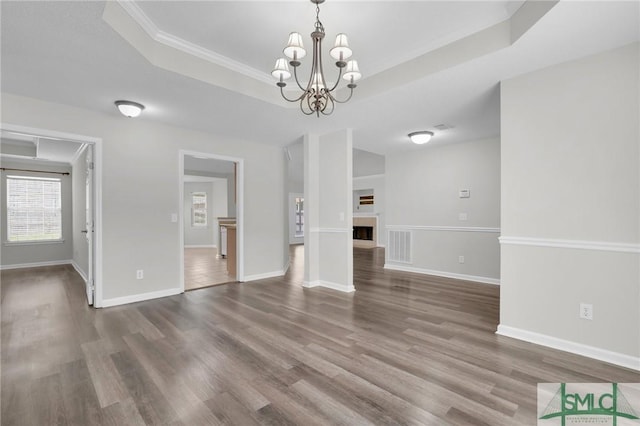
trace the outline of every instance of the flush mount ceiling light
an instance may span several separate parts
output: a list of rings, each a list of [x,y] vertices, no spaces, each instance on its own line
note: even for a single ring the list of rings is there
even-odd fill
[[[290,102],[299,102],[302,112],[306,115],[330,115],[333,111],[336,103],[345,103],[353,96],[353,89],[358,85],[354,83],[362,77],[356,60],[345,61],[352,56],[352,51],[349,47],[346,34],[338,34],[334,46],[329,53],[335,60],[339,73],[335,84],[330,88],[324,74],[322,59],[322,40],[325,35],[325,30],[319,19],[319,5],[326,0],[309,0],[317,6],[315,28],[311,35],[313,46],[312,61],[310,78],[306,85],[301,84],[298,78],[297,69],[301,64],[300,60],[307,54],[303,46],[302,36],[296,32],[290,33],[288,43],[283,52],[288,59],[283,58],[277,59],[272,75],[278,79],[277,85],[280,89],[282,97]],[[302,92],[297,98],[290,99],[284,94],[285,80],[289,79],[292,75],[289,69],[290,64],[293,68],[293,75],[298,86]],[[335,92],[341,77],[348,82],[347,86],[350,90],[349,96],[343,100],[336,99]]]
[[[434,133],[429,131],[418,131],[410,133],[408,135],[412,142],[419,145],[424,144],[425,144],[430,141],[431,138],[433,137]]]
[[[138,117],[145,108],[142,104],[130,101],[120,100],[115,102],[115,104],[120,112],[125,116],[131,118]]]

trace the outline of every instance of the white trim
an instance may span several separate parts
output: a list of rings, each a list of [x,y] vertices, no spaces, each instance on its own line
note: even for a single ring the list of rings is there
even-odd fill
[[[314,233],[348,233],[353,231],[348,228],[311,228],[310,227],[309,232]]]
[[[495,278],[486,277],[463,274],[441,271],[427,269],[401,265],[385,263],[383,268],[385,269],[416,273],[443,277],[455,279],[495,285],[500,285],[500,280]]]
[[[48,261],[27,263],[7,265],[0,265],[0,270],[6,270],[28,268],[32,268],[50,266],[55,266],[72,264],[72,260],[59,260],[57,261]]]
[[[70,264],[80,276],[81,276],[85,283],[87,283],[88,279],[87,275],[86,274],[75,261],[76,260],[71,260]]]
[[[496,334],[528,342],[595,359],[616,365],[640,371],[640,357],[636,357],[595,347],[550,336],[500,324],[497,329]]]
[[[500,233],[500,228],[486,227],[473,227],[451,226],[431,226],[409,225],[387,225],[385,229],[406,230],[412,230],[435,231],[441,231],[464,232],[469,232],[492,233]]]
[[[215,245],[184,245],[184,248],[217,248],[217,246]]]
[[[347,293],[355,292],[356,288],[352,285],[348,285],[335,283],[322,280],[317,280],[309,282],[305,280],[302,285],[305,288],[323,287]]]
[[[286,269],[283,270],[275,271],[264,273],[251,275],[247,275],[245,276],[243,281],[241,282],[246,282],[259,280],[283,276],[286,272]],[[287,264],[287,268],[288,270],[288,266]]]
[[[597,241],[569,240],[563,239],[553,239],[522,237],[517,237],[501,236],[499,239],[500,244],[511,245],[522,245],[542,247],[567,248],[572,249],[577,249],[631,253],[640,253],[640,244]]]
[[[172,288],[163,290],[151,292],[132,295],[108,299],[103,299],[101,307],[109,307],[144,301],[149,300],[165,297],[176,295],[185,292],[179,288]]]
[[[375,175],[360,176],[351,178],[354,180],[361,180],[373,178],[384,178],[385,176],[385,174],[373,174]]]
[[[0,129],[8,131],[49,138],[77,142],[86,144],[89,143],[94,145],[94,220],[94,240],[93,238],[95,261],[94,286],[95,288],[94,307],[100,307],[102,303],[103,288],[102,283],[103,266],[102,249],[102,242],[103,238],[102,229],[102,140],[101,138],[77,134],[4,123],[0,123]]]
[[[156,42],[183,52],[185,53],[237,72],[265,83],[272,84],[273,80],[269,74],[263,71],[254,68],[213,51],[160,30],[155,24],[142,10],[134,1],[128,1],[118,0],[118,3],[127,13],[145,32],[150,38]]]

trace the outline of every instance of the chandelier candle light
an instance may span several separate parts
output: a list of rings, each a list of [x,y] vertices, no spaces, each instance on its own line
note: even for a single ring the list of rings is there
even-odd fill
[[[325,30],[319,19],[319,5],[326,0],[309,0],[316,5],[316,16],[315,29],[311,34],[313,45],[313,54],[310,77],[306,87],[301,84],[298,78],[297,69],[301,64],[300,60],[306,56],[306,52],[303,46],[302,36],[296,32],[290,33],[288,43],[283,52],[288,59],[284,58],[277,59],[272,75],[279,80],[277,84],[284,99],[290,102],[300,102],[300,108],[305,115],[330,115],[333,111],[336,103],[344,103],[351,99],[356,83],[362,76],[359,71],[357,61],[353,60],[345,61],[352,56],[352,51],[348,45],[347,35],[341,33],[337,35],[334,46],[330,51],[331,57],[335,59],[339,72],[336,83],[330,89],[325,78],[322,61],[322,40],[325,35]],[[301,95],[293,99],[288,98],[284,93],[285,81],[292,76],[289,66],[293,67],[293,75],[299,88],[303,91]],[[339,100],[334,96],[341,77],[348,81],[347,86],[350,90],[349,96],[343,100]]]

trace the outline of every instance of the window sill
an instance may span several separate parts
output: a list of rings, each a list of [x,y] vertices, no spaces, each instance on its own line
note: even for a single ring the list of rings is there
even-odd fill
[[[54,244],[60,244],[65,242],[64,238],[59,240],[55,240],[37,241],[39,240],[33,241],[15,241],[17,242],[5,241],[4,244],[6,246],[14,246],[33,245]]]

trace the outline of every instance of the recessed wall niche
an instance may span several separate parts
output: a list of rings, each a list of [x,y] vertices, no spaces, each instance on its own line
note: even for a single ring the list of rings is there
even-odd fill
[[[360,190],[354,190],[353,193],[354,194],[353,205],[354,213],[373,213],[374,211],[375,202],[374,189],[362,189]]]

